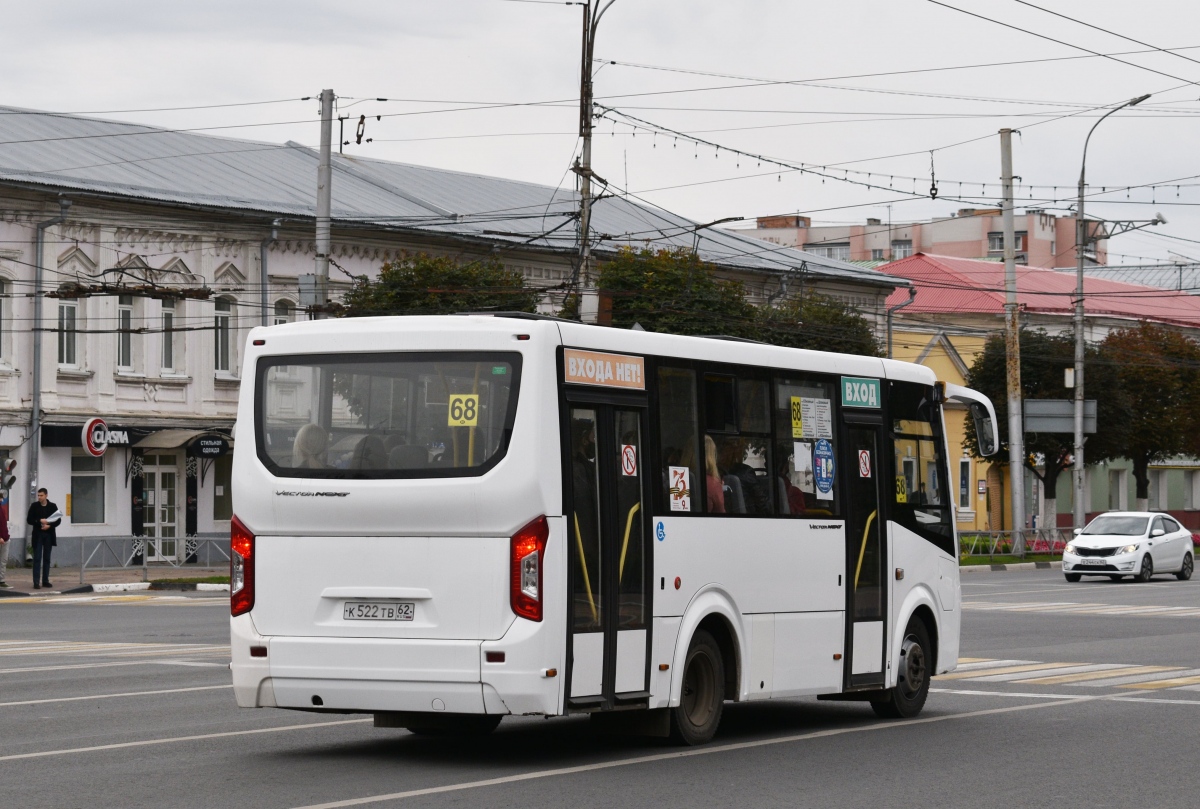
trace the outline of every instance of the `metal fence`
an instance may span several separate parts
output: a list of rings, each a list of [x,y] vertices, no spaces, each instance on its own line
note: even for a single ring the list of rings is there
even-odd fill
[[[142,581],[149,581],[149,570],[153,567],[180,568],[188,564],[206,567],[228,564],[230,540],[228,532],[199,534],[165,540],[127,535],[69,538],[80,543],[78,552],[80,584],[84,583],[86,570],[141,569]],[[175,542],[176,555],[149,560],[146,551],[146,542],[162,543],[166,541]]]
[[[1018,532],[1014,531],[979,531],[959,532],[960,551],[963,556],[984,557],[1039,554],[1061,555],[1069,537],[1062,529],[1029,529]],[[1024,554],[1014,554],[1013,547],[1018,534],[1025,540]]]

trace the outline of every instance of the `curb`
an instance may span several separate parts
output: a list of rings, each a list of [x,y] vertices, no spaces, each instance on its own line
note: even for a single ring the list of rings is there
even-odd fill
[[[128,583],[108,583],[85,585],[59,592],[63,594],[98,593],[144,591],[148,590],[161,591],[184,591],[227,592],[231,589],[229,584],[172,582],[132,582]]]
[[[960,573],[977,573],[998,572],[1017,571],[1041,569],[1061,569],[1062,565],[1061,560],[1051,562],[1032,562],[1008,564],[959,565]]]

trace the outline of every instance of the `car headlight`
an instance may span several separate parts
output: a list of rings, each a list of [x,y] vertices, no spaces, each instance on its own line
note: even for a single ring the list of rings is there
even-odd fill
[[[1064,551],[1069,554],[1076,555],[1076,546],[1072,543],[1068,543],[1065,547]]]
[[[1140,546],[1139,544],[1131,544],[1125,546],[1118,549],[1117,553],[1120,554],[1130,553],[1134,552],[1138,550]]]

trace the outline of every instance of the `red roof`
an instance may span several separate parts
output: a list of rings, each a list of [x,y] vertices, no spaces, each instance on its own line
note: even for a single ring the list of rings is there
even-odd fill
[[[912,281],[919,292],[912,304],[903,310],[904,315],[919,313],[965,313],[1004,314],[1004,263],[920,253],[878,267],[880,271]],[[1085,310],[1088,314],[1200,327],[1200,296],[1155,287],[1124,283],[1085,276]],[[1033,268],[1017,265],[1018,301],[1024,311],[1052,315],[1071,316],[1074,312],[1074,297],[1077,281],[1075,273]],[[886,301],[889,307],[908,300],[908,290],[899,287]]]

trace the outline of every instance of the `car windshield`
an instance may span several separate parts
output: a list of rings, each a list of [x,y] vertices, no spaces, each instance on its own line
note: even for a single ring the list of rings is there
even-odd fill
[[[1139,536],[1145,533],[1148,521],[1148,517],[1102,515],[1096,518],[1081,532],[1085,535],[1104,535]]]

